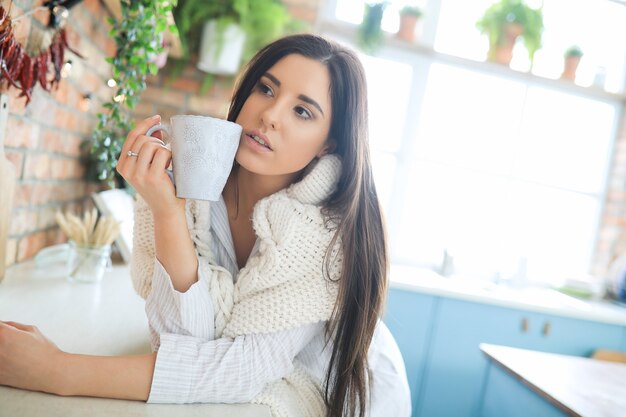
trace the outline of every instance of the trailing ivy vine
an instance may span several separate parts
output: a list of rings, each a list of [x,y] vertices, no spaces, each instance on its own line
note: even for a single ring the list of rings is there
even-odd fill
[[[146,87],[146,77],[150,74],[156,74],[158,70],[156,64],[150,62],[151,58],[163,51],[161,39],[164,31],[168,29],[176,34],[177,30],[175,25],[168,26],[167,16],[176,4],[176,0],[121,0],[122,18],[118,21],[112,18],[107,19],[113,27],[109,33],[116,43],[116,56],[105,59],[113,66],[113,79],[116,84],[116,91],[111,100],[103,105],[104,110],[97,115],[99,121],[91,139],[90,160],[90,176],[101,181],[105,181],[112,187],[121,185],[115,169],[122,145],[128,132],[134,127],[130,112],[136,105],[141,93]]]

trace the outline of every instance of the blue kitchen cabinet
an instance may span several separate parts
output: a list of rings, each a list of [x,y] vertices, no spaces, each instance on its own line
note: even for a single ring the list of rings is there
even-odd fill
[[[622,352],[626,352],[626,327],[624,327],[623,332],[622,340],[620,349]]]
[[[413,412],[414,417],[416,414],[416,404],[422,381],[429,335],[433,324],[433,313],[436,297],[398,289],[391,288],[388,294],[387,309],[383,320],[390,330],[398,344],[404,360],[411,392]]]
[[[427,362],[423,394],[418,405],[418,416],[430,416],[451,417],[476,416],[487,363],[479,349],[479,343],[488,343],[515,346],[525,346],[525,323],[529,322],[528,314],[521,311],[489,306],[483,304],[446,298],[442,298],[440,302],[435,327],[432,335],[430,352]]]
[[[442,297],[439,302],[426,363],[422,392],[418,399],[416,416],[470,417],[479,416],[479,408],[487,373],[487,360],[479,349],[479,343],[489,343],[536,350],[582,356],[587,356],[597,348],[618,349],[625,329],[619,326],[557,316]]]
[[[538,314],[538,319],[533,330],[530,334],[530,343],[528,347],[533,350],[577,356],[591,356],[594,350],[601,348],[614,350],[621,349],[621,340],[626,327],[580,319],[571,318],[546,314]]]

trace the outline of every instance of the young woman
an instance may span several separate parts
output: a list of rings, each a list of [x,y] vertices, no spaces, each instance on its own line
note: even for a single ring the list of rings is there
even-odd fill
[[[155,353],[138,357],[106,358],[64,354],[36,331],[15,323],[0,323],[0,339],[5,332],[25,342],[28,336],[38,342],[32,354],[53,355],[63,362],[52,374],[32,382],[22,372],[34,377],[24,355],[7,366],[0,365],[0,384],[70,395],[85,395],[146,400],[150,402],[253,402],[268,405],[274,416],[409,416],[411,407],[404,366],[397,347],[385,325],[380,320],[387,288],[388,259],[384,225],[373,180],[368,147],[366,86],[363,68],[354,52],[315,35],[294,35],[279,40],[265,47],[252,59],[239,82],[227,118],[244,127],[234,166],[218,203],[179,200],[165,171],[172,155],[158,138],[144,136],[147,129],[160,122],[159,116],[144,120],[128,135],[117,169],[139,193],[136,212],[134,253],[130,271],[136,289],[145,299]],[[53,390],[50,380],[56,378],[63,383]],[[0,360],[10,356],[0,348]]]

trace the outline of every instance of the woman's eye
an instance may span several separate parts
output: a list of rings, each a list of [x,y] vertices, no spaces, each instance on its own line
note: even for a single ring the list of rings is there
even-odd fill
[[[312,118],[312,114],[305,108],[300,106],[297,106],[295,110],[299,117],[303,119],[308,119]]]
[[[272,89],[268,86],[262,83],[258,83],[257,86],[257,88],[262,94],[267,95],[272,95]]]

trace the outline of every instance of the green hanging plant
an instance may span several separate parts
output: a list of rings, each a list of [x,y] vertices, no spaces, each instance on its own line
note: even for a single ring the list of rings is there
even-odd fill
[[[104,111],[97,115],[99,121],[91,139],[83,145],[90,146],[87,178],[106,182],[112,187],[123,184],[115,170],[122,146],[128,133],[134,126],[131,117],[131,111],[136,105],[140,95],[146,87],[146,77],[150,74],[156,74],[159,68],[150,60],[164,50],[161,40],[164,31],[168,29],[176,34],[177,30],[174,25],[168,26],[167,16],[176,4],[176,0],[121,0],[122,17],[119,22],[112,18],[107,19],[114,28],[108,33],[116,42],[116,55],[105,60],[113,65],[113,79],[116,83],[117,89],[110,102],[103,104]]]

